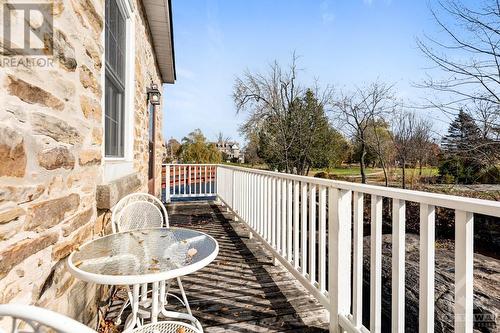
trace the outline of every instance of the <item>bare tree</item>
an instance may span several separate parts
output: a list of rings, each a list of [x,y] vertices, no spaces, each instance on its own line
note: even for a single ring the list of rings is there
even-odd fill
[[[385,186],[388,187],[388,170],[389,166],[393,159],[392,159],[394,147],[394,143],[392,139],[392,134],[390,131],[389,125],[387,123],[384,119],[379,119],[371,122],[370,129],[368,135],[367,144],[370,148],[376,154],[379,164],[382,168],[384,176]]]
[[[226,144],[230,142],[231,141],[231,137],[227,136],[224,135],[222,131],[219,131],[216,138],[217,141],[216,142],[220,144]]]
[[[367,153],[368,141],[368,133],[374,121],[383,118],[389,112],[394,109],[395,102],[393,92],[393,86],[378,81],[361,87],[357,87],[354,91],[345,93],[341,91],[340,95],[334,103],[333,108],[334,121],[337,121],[346,134],[355,140],[360,143],[360,171],[362,183],[366,183],[366,167],[365,158]]]
[[[394,126],[393,130],[396,153],[396,158],[402,170],[402,188],[406,189],[406,166],[412,157],[414,152],[414,148],[412,144],[414,140],[414,137],[417,120],[414,113],[406,112],[403,111],[395,115],[394,122]]]
[[[459,0],[439,0],[430,10],[437,25],[444,35],[440,38],[435,38],[428,36],[417,40],[418,47],[422,52],[435,66],[445,74],[442,79],[436,79],[429,75],[428,79],[423,82],[421,86],[431,88],[453,98],[448,101],[441,102],[431,101],[432,105],[445,111],[455,114],[462,105],[477,101],[484,101],[500,106],[500,0],[477,1],[474,9],[470,3],[467,7]]]
[[[394,147],[396,151],[396,158],[402,171],[402,188],[406,188],[406,168],[409,163],[415,166],[418,162],[419,168],[419,175],[422,175],[422,167],[429,158],[432,153],[433,138],[432,137],[432,125],[428,120],[417,117],[414,112],[405,111],[395,112],[393,119],[393,133]]]
[[[419,119],[415,122],[415,126],[413,136],[413,149],[415,161],[419,167],[419,176],[423,175],[422,174],[422,170],[423,166],[427,163],[433,151],[432,146],[434,143],[432,135],[433,130],[432,128],[432,124],[430,121],[423,119]]]

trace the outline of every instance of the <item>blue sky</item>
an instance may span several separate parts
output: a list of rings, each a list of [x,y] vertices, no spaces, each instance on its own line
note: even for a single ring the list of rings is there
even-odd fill
[[[172,137],[180,139],[195,128],[200,128],[209,139],[214,139],[219,131],[232,138],[244,142],[237,130],[245,115],[236,115],[231,95],[235,77],[247,70],[262,71],[275,59],[284,64],[288,64],[293,50],[300,56],[301,78],[305,85],[317,77],[322,84],[331,84],[339,88],[347,88],[378,79],[396,84],[398,95],[403,99],[419,100],[426,92],[412,86],[412,82],[421,81],[429,64],[417,49],[415,39],[426,34],[435,34],[437,30],[429,11],[427,2],[423,0],[349,0],[339,1],[279,0],[173,0],[174,31],[177,80],[175,84],[164,86],[164,136],[166,140]],[[434,120],[438,131],[447,127],[442,115],[428,114]]]

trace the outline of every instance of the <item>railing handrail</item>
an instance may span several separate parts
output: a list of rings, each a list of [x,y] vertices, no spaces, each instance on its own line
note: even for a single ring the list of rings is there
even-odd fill
[[[272,171],[249,168],[239,167],[230,165],[218,164],[217,166],[245,172],[250,172],[263,175],[278,177],[289,180],[304,181],[312,184],[333,187],[344,190],[348,190],[408,201],[428,204],[446,208],[472,212],[491,216],[500,217],[500,202],[491,200],[480,199],[428,192],[387,187],[377,185],[363,184],[305,176],[283,173]]]

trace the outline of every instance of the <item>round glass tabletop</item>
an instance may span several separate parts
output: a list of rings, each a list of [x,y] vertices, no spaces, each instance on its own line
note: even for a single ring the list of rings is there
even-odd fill
[[[154,229],[144,229],[117,233],[93,240],[83,245],[68,257],[68,266],[71,273],[77,277],[88,282],[113,285],[125,285],[154,282],[166,280],[191,273],[204,267],[214,260],[218,253],[218,244],[216,240],[207,234],[193,230],[180,228],[156,228]]]

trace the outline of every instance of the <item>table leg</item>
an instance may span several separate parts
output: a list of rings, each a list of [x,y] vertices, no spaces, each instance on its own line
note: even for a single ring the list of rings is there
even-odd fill
[[[153,282],[152,295],[152,302],[151,317],[151,321],[152,323],[156,323],[158,318],[159,308],[158,310],[159,292],[159,282]]]

